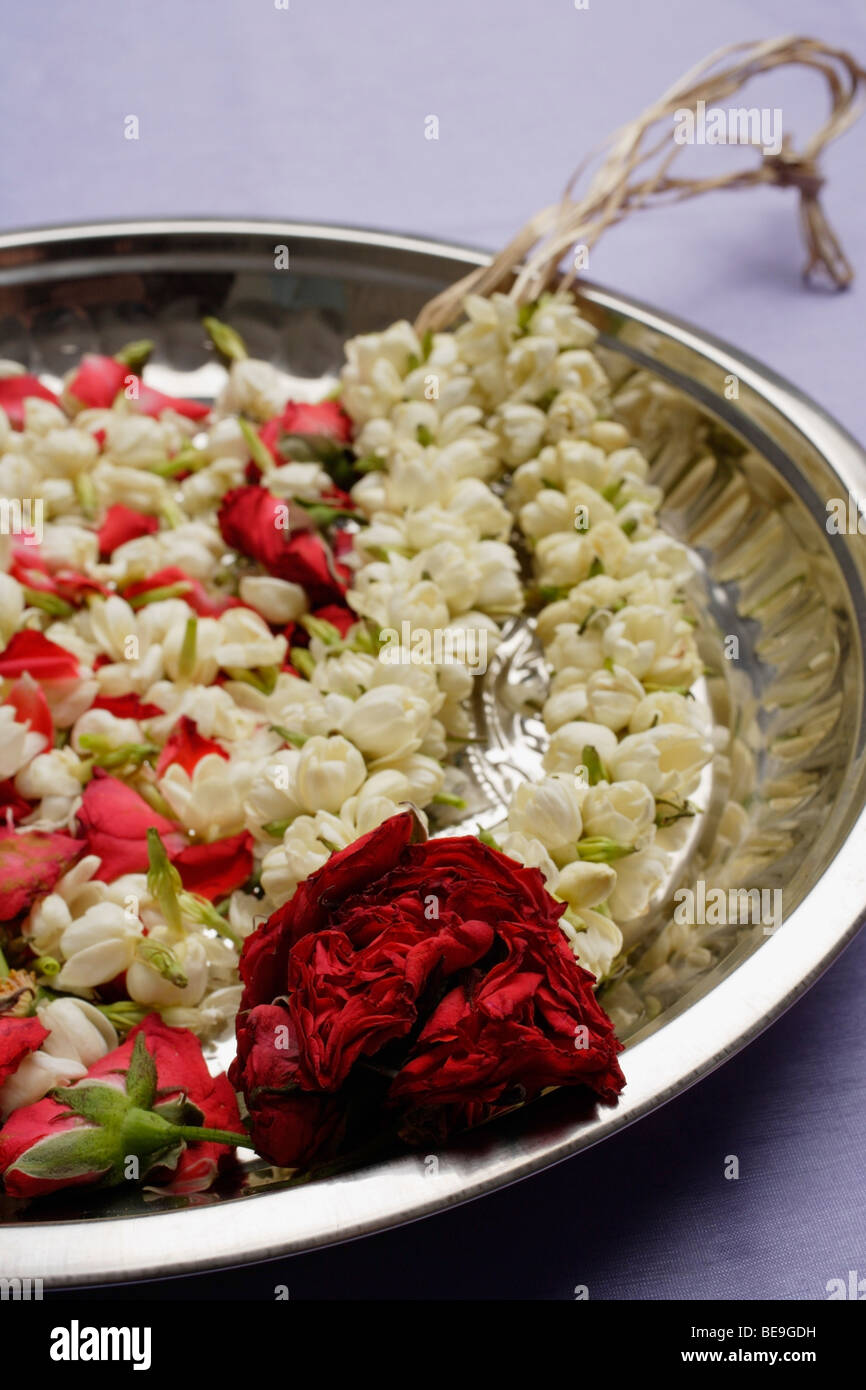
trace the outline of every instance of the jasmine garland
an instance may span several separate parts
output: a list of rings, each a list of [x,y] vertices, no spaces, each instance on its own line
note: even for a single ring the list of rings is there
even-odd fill
[[[7,825],[0,852],[20,888],[0,884],[0,918],[48,1037],[0,1087],[5,1114],[80,1076],[150,1011],[205,1038],[222,1032],[239,1007],[238,948],[327,859],[395,815],[402,803],[460,802],[460,781],[449,756],[471,732],[466,702],[505,621],[531,607],[552,677],[542,714],[550,737],[541,781],[520,787],[493,839],[506,855],[541,871],[550,892],[567,906],[559,924],[578,962],[600,979],[612,971],[623,944],[621,924],[640,917],[665,877],[695,788],[716,744],[710,715],[691,689],[702,668],[684,601],[693,568],[687,551],[657,528],[660,492],[647,481],[648,462],[608,411],[608,380],[593,350],[594,332],[565,296],[520,309],[505,297],[467,299],[465,324],[421,339],[405,322],[348,343],[338,402],[292,403],[279,372],[247,357],[239,339],[213,334],[230,359],[227,386],[213,410],[155,392],[126,360],[86,357],[57,394],[12,367],[0,381],[0,492],[19,504],[9,516],[41,516],[41,533],[0,535],[0,797]],[[533,584],[524,590],[514,534],[531,556]]]

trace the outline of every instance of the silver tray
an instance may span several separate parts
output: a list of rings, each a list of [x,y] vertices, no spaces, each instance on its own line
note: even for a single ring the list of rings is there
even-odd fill
[[[405,1154],[300,1186],[286,1174],[252,1158],[237,1185],[185,1198],[146,1193],[86,1194],[31,1204],[0,1198],[0,1273],[41,1279],[51,1287],[151,1278],[263,1260],[367,1234],[493,1191],[598,1142],[669,1100],[719,1066],[794,1003],[851,940],[866,914],[865,624],[866,544],[862,535],[827,532],[827,499],[866,495],[866,456],[853,439],[806,397],[745,355],[655,310],[585,283],[579,293],[583,311],[596,325],[615,389],[615,407],[647,448],[666,498],[664,525],[692,546],[703,567],[692,599],[707,647],[706,695],[733,737],[701,785],[702,813],[683,849],[683,883],[696,877],[783,890],[784,920],[770,935],[760,925],[708,928],[686,941],[670,928],[671,883],[640,928],[651,949],[635,943],[628,970],[604,992],[625,1043],[626,1089],[616,1109],[595,1109],[577,1094],[554,1093],[434,1155]],[[132,338],[155,338],[154,384],[208,399],[224,374],[203,340],[199,320],[205,312],[233,322],[255,354],[277,362],[303,396],[314,397],[338,370],[345,338],[412,315],[427,297],[487,257],[466,248],[355,229],[265,222],[183,221],[55,228],[0,237],[0,355],[58,377],[85,351],[113,351]],[[481,803],[472,812],[485,824],[539,740],[539,725],[512,696],[534,663],[525,632],[512,631],[475,702],[490,754],[473,772]],[[749,825],[744,845],[724,857],[727,806]],[[724,637],[737,636],[738,660],[723,660]],[[290,269],[273,269],[277,246],[289,248]]]

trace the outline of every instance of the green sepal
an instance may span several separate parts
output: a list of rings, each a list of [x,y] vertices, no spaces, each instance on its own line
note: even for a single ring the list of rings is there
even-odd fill
[[[22,1155],[13,1165],[15,1171],[32,1178],[55,1181],[68,1180],[87,1175],[110,1174],[115,1162],[114,1146],[110,1135],[99,1128],[78,1126],[62,1133],[40,1141]]]
[[[126,1077],[126,1095],[131,1106],[146,1109],[152,1106],[156,1095],[157,1079],[157,1071],[154,1059],[147,1047],[143,1033],[139,1033],[136,1038]]]
[[[78,1086],[53,1088],[49,1093],[50,1098],[61,1104],[65,1105],[70,1113],[88,1120],[97,1125],[104,1125],[120,1119],[129,1107],[130,1102],[128,1096],[122,1091],[103,1082],[84,1079]]]

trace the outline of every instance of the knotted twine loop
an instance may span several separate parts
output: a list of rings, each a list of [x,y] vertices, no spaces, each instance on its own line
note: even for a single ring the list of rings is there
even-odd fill
[[[572,251],[572,266],[558,282],[566,290],[577,278],[577,249],[592,247],[605,230],[639,209],[679,202],[706,192],[766,185],[799,190],[800,222],[808,253],[804,279],[822,271],[838,289],[848,286],[854,273],[818,199],[824,182],[818,163],[820,152],[854,123],[863,109],[859,88],[866,83],[866,70],[847,52],[806,37],[789,36],[722,47],[689,72],[639,117],[623,127],[576,169],[559,202],[535,214],[488,266],[478,268],[428,302],[415,321],[418,333],[445,328],[460,316],[467,293],[488,295],[510,282],[509,295],[518,304],[532,301],[553,281],[565,254]],[[712,177],[679,179],[669,175],[670,166],[686,146],[674,142],[675,116],[729,98],[756,76],[784,66],[797,66],[817,72],[827,84],[831,108],[829,117],[797,154],[787,135],[778,153],[764,153],[758,166]],[[589,166],[606,151],[583,197],[574,197],[574,190]]]

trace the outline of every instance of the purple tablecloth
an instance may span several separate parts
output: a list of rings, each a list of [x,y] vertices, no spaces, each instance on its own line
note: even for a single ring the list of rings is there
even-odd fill
[[[126,8],[105,0],[71,0],[61,7],[15,6],[4,21],[4,72],[0,92],[0,228],[142,215],[235,215],[330,221],[417,232],[495,248],[531,211],[556,198],[570,169],[616,125],[636,114],[693,63],[723,42],[787,32],[813,33],[866,57],[866,14],[856,0],[732,0],[724,6],[673,0],[660,7],[633,0],[545,1],[426,0],[290,0],[286,10],[269,0],[161,0]],[[866,939],[861,937],[817,987],[764,1037],[702,1085],[610,1142],[522,1185],[413,1227],[274,1266],[165,1287],[166,1296],[272,1297],[274,1284],[288,1284],[292,1297],[572,1298],[575,1285],[587,1284],[591,1298],[823,1298],[828,1280],[866,1269],[866,1036],[862,1027]],[[866,435],[862,287],[841,295],[804,292],[794,191],[767,190],[717,194],[678,208],[639,214],[592,251],[590,277],[680,315],[742,347],[805,389],[859,436]],[[842,139],[826,156],[826,208],[852,261],[866,274],[865,127]],[[785,74],[756,83],[746,103],[779,107],[796,144],[823,118],[826,96],[816,79]],[[725,168],[749,158],[732,150],[702,151]],[[740,1180],[724,1179],[725,1159],[739,1156]],[[124,139],[124,121],[137,116],[141,138]],[[424,139],[430,115],[439,120],[439,140]]]

